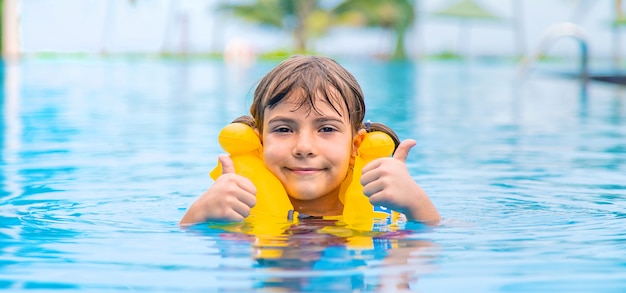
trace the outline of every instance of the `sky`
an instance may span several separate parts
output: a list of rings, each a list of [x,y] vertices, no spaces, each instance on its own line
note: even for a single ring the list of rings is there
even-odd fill
[[[152,53],[164,51],[211,52],[221,52],[232,39],[244,40],[256,53],[290,47],[291,41],[290,36],[283,32],[251,25],[216,11],[215,7],[226,0],[138,0],[133,1],[115,0],[21,0],[20,5],[22,51],[26,53],[49,52],[129,52]],[[615,36],[626,39],[626,27],[621,34],[613,34],[609,23],[614,13],[612,0],[477,0],[504,21],[498,23],[449,21],[433,17],[432,13],[453,1],[437,0],[417,0],[418,20],[409,34],[407,48],[411,55],[426,55],[449,51],[472,55],[513,55],[517,52],[531,53],[537,51],[546,29],[552,25],[569,21],[576,23],[584,33],[592,56],[598,58],[610,58],[614,52]],[[390,52],[393,43],[391,35],[385,31],[350,28],[340,28],[332,31],[324,38],[315,40],[314,46],[317,51],[328,54],[378,54]],[[562,39],[554,42],[548,49],[549,55],[579,57],[579,45],[571,39]],[[626,56],[626,42],[619,40],[619,52]]]

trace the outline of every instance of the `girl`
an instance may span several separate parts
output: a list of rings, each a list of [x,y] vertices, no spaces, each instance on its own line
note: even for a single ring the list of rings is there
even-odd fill
[[[342,214],[343,205],[340,199],[341,185],[354,163],[357,152],[366,132],[363,122],[365,107],[363,93],[357,81],[347,70],[331,59],[318,56],[294,56],[284,61],[263,77],[256,89],[250,111],[252,118],[247,122],[253,126],[263,145],[263,159],[266,166],[283,185],[295,210],[301,214],[312,216],[334,216]],[[396,147],[393,157],[376,159],[365,166],[362,171],[361,181],[364,193],[372,204],[383,206],[404,214],[411,220],[437,223],[441,218],[428,196],[412,178],[405,163],[410,149],[417,143],[413,140],[406,140],[400,143],[392,130],[375,123],[373,127],[386,132],[394,138]],[[250,214],[250,210],[256,203],[256,188],[249,179],[236,174],[230,157],[223,155],[218,158],[222,166],[222,175],[193,203],[180,221],[181,226],[213,220],[240,221]]]

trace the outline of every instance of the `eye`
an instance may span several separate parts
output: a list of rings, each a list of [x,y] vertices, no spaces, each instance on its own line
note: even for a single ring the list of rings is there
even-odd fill
[[[320,132],[324,132],[328,133],[337,131],[337,129],[333,127],[329,126],[325,126],[320,128]]]
[[[291,129],[287,127],[284,127],[280,126],[282,127],[277,127],[273,129],[273,132],[284,133],[292,132],[291,131]]]

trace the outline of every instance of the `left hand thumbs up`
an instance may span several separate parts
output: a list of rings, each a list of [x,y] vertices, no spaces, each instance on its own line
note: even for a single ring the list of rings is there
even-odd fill
[[[393,158],[401,161],[405,163],[409,153],[410,149],[416,145],[416,141],[412,139],[409,139],[402,141],[397,148],[393,156]]]

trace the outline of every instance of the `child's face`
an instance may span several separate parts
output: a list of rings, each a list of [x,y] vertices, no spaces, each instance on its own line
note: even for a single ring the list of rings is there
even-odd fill
[[[350,166],[351,158],[356,152],[360,140],[358,135],[353,136],[350,122],[345,107],[341,109],[341,116],[325,102],[318,98],[316,106],[317,110],[291,102],[295,99],[290,96],[271,109],[266,109],[265,114],[262,139],[264,147],[264,160],[268,168],[283,184],[289,196],[301,203],[303,207],[294,207],[298,210],[311,210],[306,205],[314,209],[323,208],[328,205],[337,205],[340,186],[346,177]]]

